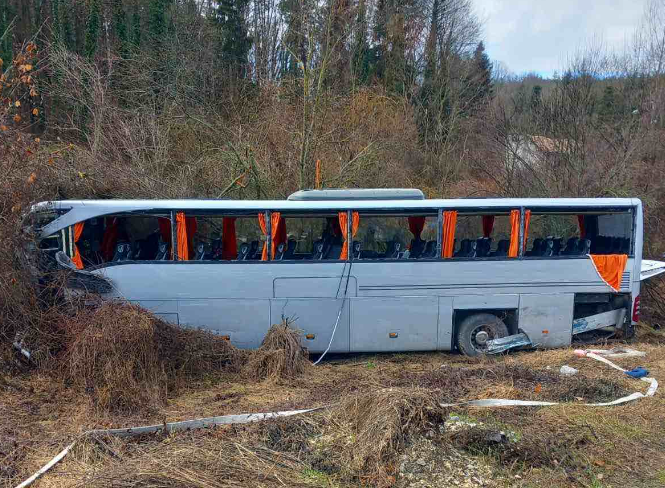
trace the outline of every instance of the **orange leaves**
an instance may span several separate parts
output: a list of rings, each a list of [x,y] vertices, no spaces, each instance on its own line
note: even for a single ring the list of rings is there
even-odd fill
[[[19,114],[15,114],[13,118],[13,119],[15,123],[19,123],[22,119],[20,115]]]
[[[37,116],[39,114],[39,110],[37,108],[33,108],[32,113],[32,115]]]
[[[38,91],[33,87],[31,87],[30,92],[30,96],[32,97],[36,97],[38,95]]]
[[[3,65],[3,61],[1,57],[0,60],[0,69]]]
[[[36,181],[37,177],[36,173],[34,172],[32,172],[28,178],[28,180],[27,180],[29,184],[33,184]]]
[[[20,107],[21,106],[21,102],[18,100],[17,99],[14,103],[14,104],[16,107]]]
[[[30,64],[21,64],[23,65],[19,65],[18,70],[22,73],[26,73],[32,70],[33,68],[34,67]]]
[[[3,132],[8,130],[7,126],[3,124],[4,125],[0,125],[0,131],[4,131]]]
[[[37,45],[33,42],[29,42],[26,47],[26,51],[31,54],[37,50]]]

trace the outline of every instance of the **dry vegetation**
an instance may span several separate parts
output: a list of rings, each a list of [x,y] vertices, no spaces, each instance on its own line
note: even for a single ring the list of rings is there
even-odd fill
[[[72,453],[40,482],[40,486],[273,486],[407,486],[411,475],[431,487],[444,475],[470,486],[614,486],[622,484],[645,487],[662,485],[665,447],[661,434],[665,426],[665,403],[660,395],[618,407],[598,408],[582,407],[577,403],[610,400],[646,388],[643,384],[590,359],[573,357],[572,349],[520,353],[480,360],[447,354],[413,354],[337,357],[306,370],[300,378],[255,382],[229,367],[185,382],[166,402],[132,412],[124,410],[102,412],[87,399],[90,393],[46,375],[16,371],[3,377],[0,431],[3,484],[14,486],[82,432],[89,429],[147,424],[224,414],[328,406],[325,410],[286,419],[167,435],[157,434],[125,439],[103,437],[81,441]],[[616,360],[623,367],[646,366],[657,379],[665,376],[665,356],[662,335],[650,329],[630,345],[647,353],[646,358]],[[496,396],[565,402],[557,407],[516,409],[440,408],[438,403]],[[565,363],[581,370],[575,377],[560,377],[557,369]],[[484,476],[482,485],[465,474],[473,464]],[[430,459],[418,448],[424,441],[432,450]],[[418,467],[426,461],[429,467],[415,473],[410,466]],[[16,361],[8,356],[7,365]]]

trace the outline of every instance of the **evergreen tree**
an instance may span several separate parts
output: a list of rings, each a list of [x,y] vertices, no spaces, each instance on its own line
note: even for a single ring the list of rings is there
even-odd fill
[[[473,59],[474,63],[476,99],[481,100],[485,100],[490,99],[493,95],[492,72],[492,65],[488,56],[485,51],[484,43],[480,41],[474,53]]]
[[[123,6],[123,0],[113,0],[112,9],[112,27],[118,50],[121,57],[126,58],[128,54],[129,42],[129,37],[127,21],[127,16]]]
[[[530,107],[532,112],[537,112],[541,106],[542,102],[542,87],[539,85],[534,85],[532,89],[530,100]]]
[[[0,59],[2,59],[5,66],[7,66],[11,63],[13,58],[12,39],[12,31],[10,28],[11,22],[15,15],[14,9],[13,9],[8,0],[0,0]]]
[[[100,0],[91,0],[89,6],[89,10],[87,26],[85,37],[85,42],[84,51],[87,58],[92,59],[96,53],[101,22]]]
[[[247,64],[252,41],[248,34],[246,19],[247,8],[249,4],[249,0],[218,0],[215,14],[214,21],[218,28],[218,55],[222,62],[236,70],[240,69]]]
[[[74,51],[76,50],[76,43],[75,34],[73,26],[74,22],[73,18],[73,9],[72,0],[58,0],[57,5],[58,12],[57,21],[58,40],[68,49]]]
[[[357,8],[357,13],[355,23],[354,33],[355,41],[353,51],[353,69],[356,82],[363,84],[368,84],[370,75],[371,55],[368,39],[367,5],[365,0],[359,0]]]
[[[614,87],[610,85],[607,85],[604,90],[599,109],[599,118],[601,122],[608,123],[612,122],[614,120],[616,113],[616,103],[615,96]]]
[[[309,4],[302,0],[281,0],[279,6],[281,12],[286,24],[286,31],[283,38],[283,42],[285,49],[282,73],[297,77],[301,74],[301,68],[299,62],[307,63],[308,52],[307,45],[307,36],[310,30],[308,20],[310,12]]]
[[[140,7],[138,1],[134,6],[132,11],[131,22],[131,44],[136,47],[139,47],[141,44],[141,33],[142,35],[141,26],[141,22]]]

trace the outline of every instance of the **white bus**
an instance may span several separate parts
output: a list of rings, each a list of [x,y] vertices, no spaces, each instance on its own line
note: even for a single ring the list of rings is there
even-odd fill
[[[32,222],[39,235],[39,261],[44,270],[63,267],[74,270],[71,289],[97,292],[108,298],[126,300],[140,305],[169,322],[215,331],[241,348],[258,348],[270,325],[290,318],[303,333],[305,344],[311,352],[352,352],[457,350],[470,356],[521,345],[549,348],[569,345],[575,334],[631,333],[638,318],[642,257],[642,204],[637,198],[425,199],[419,190],[313,190],[296,192],[286,200],[100,200],[43,202],[32,207]],[[649,262],[649,277],[664,271],[665,263]]]

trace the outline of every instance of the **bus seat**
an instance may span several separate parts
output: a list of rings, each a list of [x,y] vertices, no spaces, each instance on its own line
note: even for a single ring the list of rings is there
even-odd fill
[[[468,253],[470,249],[470,240],[468,239],[463,239],[460,244],[460,247],[458,251],[454,253],[454,257],[465,257]]]
[[[155,260],[159,261],[164,260],[168,260],[169,258],[169,248],[170,248],[169,244],[160,239],[159,241],[157,255],[156,253]]]
[[[361,241],[353,241],[352,249],[353,259],[361,259],[361,253],[362,245]]]
[[[565,248],[562,252],[563,255],[573,255],[577,254],[578,250],[578,244],[579,238],[577,237],[570,237],[567,241]]]
[[[273,260],[280,261],[284,259],[284,255],[286,250],[286,246],[288,246],[284,243],[279,243],[276,248],[275,253]]]
[[[220,238],[216,238],[212,240],[211,247],[211,254],[210,259],[215,260],[219,260],[222,258],[223,246],[222,239]]]
[[[622,245],[623,245],[622,238],[618,237],[612,237],[612,243],[611,254],[619,254],[621,253]]]
[[[251,245],[245,242],[240,245],[238,254],[237,259],[239,261],[244,261],[249,259],[250,246]]]
[[[143,251],[142,253],[144,246],[145,248],[145,240],[137,240],[131,244],[131,259],[134,260],[142,259]]]
[[[329,259],[336,260],[340,259],[340,257],[342,250],[342,244],[340,243],[331,243],[329,246],[325,256],[325,259]]]
[[[498,241],[497,247],[496,251],[492,254],[493,256],[504,257],[508,255],[510,241],[506,239],[503,239]]]
[[[419,258],[423,259],[436,257],[436,241],[432,240],[426,242],[425,245],[424,249],[420,255]]]
[[[259,246],[259,240],[254,240],[249,243],[249,247],[246,260],[260,260],[262,256],[262,247]]]
[[[196,245],[196,251],[194,260],[199,261],[205,260],[209,258],[209,257],[206,252],[206,248],[205,243],[201,242]]]
[[[561,237],[555,237],[552,239],[553,245],[553,255],[559,255],[563,246]]]
[[[381,256],[385,259],[397,259],[399,255],[399,252],[401,248],[401,243],[394,241],[390,241],[387,243],[385,255]]]
[[[490,255],[491,249],[491,238],[487,237],[483,237],[476,240],[477,246],[477,257],[486,257]]]
[[[586,255],[590,253],[591,241],[588,239],[580,239],[578,243],[578,255]]]
[[[417,239],[412,239],[410,245],[410,258],[415,259],[419,258],[421,256],[425,249],[427,242],[419,238]]]
[[[126,242],[119,242],[116,246],[116,250],[113,259],[114,262],[119,261],[124,261],[132,259],[131,251],[131,247],[130,243]]]
[[[624,254],[629,254],[630,252],[630,238],[623,238],[622,240],[621,253]]]
[[[538,256],[541,249],[541,245],[543,240],[542,238],[535,238],[533,241],[531,250],[526,252],[525,255],[528,256]]]
[[[466,257],[473,258],[477,257],[477,250],[478,246],[477,241],[473,240],[472,239],[469,243],[469,250],[466,256],[463,257]]]
[[[314,242],[312,259],[315,260],[319,260],[323,259],[324,253],[324,242],[322,239]]]
[[[286,248],[282,259],[287,260],[292,260],[295,258],[294,256],[297,245],[297,241],[293,238],[289,238],[286,244]]]
[[[541,243],[542,249],[542,253],[541,251],[540,255],[546,257],[550,257],[554,255],[554,244],[553,239],[547,238],[549,239],[547,239]]]

